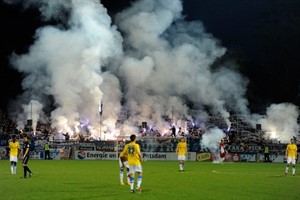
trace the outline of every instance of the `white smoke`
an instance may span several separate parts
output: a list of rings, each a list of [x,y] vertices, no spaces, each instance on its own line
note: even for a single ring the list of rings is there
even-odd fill
[[[36,40],[29,50],[28,54],[19,56],[15,55],[13,58],[13,63],[18,70],[28,75],[23,81],[23,89],[29,91],[32,97],[37,93],[41,96],[53,96],[56,109],[52,111],[51,115],[53,128],[71,133],[75,125],[78,125],[79,121],[88,119],[90,123],[95,125],[99,124],[97,104],[103,97],[103,92],[99,89],[103,82],[103,78],[101,74],[101,68],[107,63],[109,59],[122,54],[122,36],[116,31],[116,27],[111,25],[111,20],[105,9],[98,1],[52,1],[51,8],[59,7],[61,3],[66,7],[66,2],[68,2],[68,7],[72,8],[68,25],[68,29],[60,29],[59,27],[51,26],[41,27],[36,33]],[[107,79],[107,86],[112,80],[113,90],[117,94],[119,89],[118,82],[114,79]],[[111,102],[117,105],[119,101],[119,95],[109,95],[118,99],[107,99]],[[50,16],[48,9],[42,9],[42,11],[47,11],[46,15]],[[48,3],[42,5],[45,6],[50,4]],[[55,12],[50,14],[57,14]]]
[[[216,128],[212,128],[208,130],[202,135],[202,139],[200,144],[205,148],[208,148],[213,155],[215,155],[214,158],[215,160],[213,161],[217,161],[220,157],[219,156],[219,146],[221,139],[222,139],[227,135],[220,129]]]
[[[226,48],[222,47],[217,39],[210,34],[206,32],[204,25],[199,21],[187,22],[182,15],[183,6],[181,0],[145,0],[135,1],[132,6],[116,15],[116,24],[114,25],[104,6],[98,0],[80,1],[82,0],[62,1],[33,0],[24,2],[27,7],[34,5],[38,7],[44,20],[59,19],[63,21],[63,25],[41,27],[36,31],[35,42],[30,46],[28,54],[12,56],[12,62],[17,70],[26,75],[22,83],[25,92],[21,99],[24,104],[28,104],[30,100],[37,99],[45,108],[52,104],[55,108],[51,113],[51,120],[53,128],[71,133],[82,121],[89,122],[89,130],[96,138],[103,137],[103,133],[115,135],[129,135],[138,131],[137,126],[144,122],[164,132],[169,124],[162,116],[167,116],[171,119],[171,123],[181,126],[183,120],[192,120],[189,109],[201,109],[201,120],[205,116],[209,116],[204,108],[209,108],[217,115],[222,117],[230,128],[229,113],[228,108],[240,114],[249,114],[248,102],[245,96],[248,80],[237,72],[233,66],[221,66],[212,70],[212,65],[226,52]],[[99,117],[98,106],[100,100],[104,103],[103,116]],[[117,123],[125,107],[127,112],[121,125]],[[49,95],[54,99],[49,101]]]
[[[247,108],[247,101],[244,97],[247,83],[241,75],[229,69],[213,72],[210,68],[215,61],[225,53],[226,49],[218,45],[218,41],[209,34],[206,33],[203,25],[199,22],[185,22],[181,13],[182,9],[182,5],[180,1],[167,0],[165,1],[139,1],[128,9],[117,15],[116,21],[118,26],[125,34],[124,40],[128,51],[125,51],[126,58],[120,68],[120,75],[126,83],[125,95],[127,100],[126,106],[130,108],[134,113],[133,117],[145,119],[154,118],[152,121],[161,121],[161,116],[165,114],[171,117],[171,108],[175,108],[174,120],[175,122],[182,118],[191,119],[188,113],[188,108],[186,104],[186,99],[198,107],[207,106],[214,110],[216,114],[221,115],[230,128],[229,113],[226,109],[226,101],[236,102],[235,107],[237,111],[248,113]],[[227,73],[230,77],[226,78]]]
[[[32,124],[30,125],[33,130],[34,134],[36,131],[38,121],[42,121],[43,120],[42,117],[44,116],[42,108],[43,108],[43,105],[39,102],[36,100],[32,100],[28,103],[30,104],[23,104],[22,106],[22,110],[23,112],[17,116],[18,118],[17,122],[17,127],[20,129],[24,129],[26,125],[24,122],[27,122],[27,120],[31,120]]]
[[[272,104],[271,106],[267,108],[266,115],[265,117],[258,120],[258,122],[266,133],[265,137],[268,139],[276,139],[282,142],[288,143],[291,138],[293,137],[297,137],[299,132],[299,125],[297,122],[297,120],[299,116],[299,108],[292,104],[288,103],[282,103],[280,104]]]

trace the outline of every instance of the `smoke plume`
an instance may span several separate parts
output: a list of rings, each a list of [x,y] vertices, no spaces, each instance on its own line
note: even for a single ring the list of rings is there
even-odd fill
[[[206,31],[204,25],[199,21],[187,22],[182,14],[183,8],[181,0],[143,0],[135,1],[132,5],[116,15],[114,24],[105,7],[97,0],[82,1],[78,0],[68,1],[40,1],[32,0],[23,2],[25,7],[35,6],[40,10],[43,20],[57,20],[57,25],[47,25],[36,30],[35,41],[30,47],[27,54],[19,55],[13,54],[11,60],[16,69],[25,75],[22,84],[24,93],[19,99],[22,104],[29,105],[31,100],[36,100],[41,104],[40,108],[44,111],[51,106],[51,118],[52,128],[71,133],[83,122],[88,122],[88,126],[95,138],[103,137],[103,133],[110,133],[114,136],[121,135],[129,135],[137,132],[137,126],[144,122],[162,131],[174,123],[178,127],[184,125],[183,120],[192,120],[196,117],[202,120],[208,115],[207,108],[217,115],[222,117],[229,128],[231,125],[229,119],[230,114],[228,109],[240,114],[249,115],[248,102],[245,96],[248,80],[236,71],[234,67],[222,66],[212,69],[212,65],[225,54],[226,48],[222,46],[219,41]],[[100,101],[104,104],[103,116],[99,116],[98,105]],[[201,116],[191,116],[191,110],[201,110]],[[269,110],[268,115],[274,114]],[[169,117],[169,121],[164,118]]]

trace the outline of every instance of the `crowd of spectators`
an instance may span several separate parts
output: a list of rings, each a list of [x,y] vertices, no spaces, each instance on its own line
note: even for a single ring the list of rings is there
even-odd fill
[[[158,130],[152,129],[154,128],[144,127],[145,128],[140,127],[140,136],[145,137],[162,137],[183,136],[195,138],[201,138],[204,133],[205,133],[205,129],[199,127],[193,126],[189,126],[184,128],[176,127],[176,134],[172,133],[172,127],[164,133],[162,133]],[[0,137],[9,138],[11,134],[18,134],[19,132],[16,125],[10,118],[7,112],[0,110]],[[241,126],[242,122],[236,127],[237,122],[233,120],[231,131],[228,132],[228,142],[233,142],[237,143],[244,142],[241,137],[242,133],[246,130],[249,132],[248,136],[255,134],[255,129],[254,131],[248,126]],[[51,128],[51,123],[44,123],[38,122],[37,126],[35,132],[36,130],[35,136],[40,138],[49,140],[53,140],[57,134],[56,130]],[[216,126],[220,128],[226,129],[226,124],[220,119],[215,117],[211,117],[207,122],[207,127],[211,127]],[[88,137],[84,137],[79,134],[72,136],[72,139],[69,135],[64,139],[69,140],[80,140],[80,141],[90,138]],[[65,135],[68,133],[63,133],[60,135]],[[247,139],[247,135],[243,138]],[[24,130],[27,131],[31,130]]]
[[[16,125],[13,121],[12,121],[7,113],[8,112],[6,112],[2,110],[0,110],[0,131],[3,135],[3,133],[7,133],[8,134],[13,133],[14,129],[15,131]]]
[[[23,129],[18,128],[16,124],[14,122],[10,117],[6,111],[0,110],[0,139],[3,140],[9,140],[13,134],[17,136],[19,139],[22,133],[26,133],[28,134],[35,139],[45,140],[53,142],[55,141],[60,142],[64,142],[85,141],[90,141],[91,139],[91,135],[89,134],[79,134],[81,133],[73,134],[72,136],[67,133],[59,132],[54,128],[51,127],[51,123],[46,123],[38,122],[35,130],[32,129],[32,127],[25,126]]]
[[[176,126],[176,131],[174,134],[174,127],[170,126],[170,128],[163,133],[153,127],[151,128],[148,126],[144,127],[140,126],[139,129],[140,130],[138,135],[141,137],[177,137],[184,136],[188,138],[193,138],[201,140],[202,136],[209,128],[213,127],[217,127],[222,130],[226,133],[225,142],[229,144],[231,143],[238,144],[244,144],[253,143],[258,144],[271,143],[271,141],[265,141],[263,136],[264,132],[260,130],[257,130],[245,122],[246,120],[241,116],[231,116],[230,118],[231,126],[229,130],[226,123],[221,118],[212,116],[205,123],[205,125],[197,126],[187,123],[187,127],[182,127]],[[72,136],[68,135],[68,133],[58,133],[58,131],[52,128],[50,123],[44,123],[38,122],[34,135],[38,139],[45,139],[49,141],[59,140],[66,141],[89,141],[93,140],[90,134],[72,134]],[[16,124],[10,118],[6,111],[0,110],[0,138],[10,138],[10,134],[20,134],[20,130],[18,130]],[[23,130],[29,132],[33,130]]]
[[[6,139],[10,138],[10,135],[15,133],[16,126],[14,122],[12,121],[7,113],[7,112],[4,111],[0,109],[0,139]]]

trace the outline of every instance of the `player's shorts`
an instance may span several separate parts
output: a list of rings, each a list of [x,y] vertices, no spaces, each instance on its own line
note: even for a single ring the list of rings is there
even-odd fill
[[[296,164],[296,158],[290,157],[288,157],[287,160],[287,164],[292,163],[292,164]]]
[[[224,151],[224,153],[220,153],[220,157],[223,158],[227,155],[226,154]]]
[[[186,156],[184,155],[178,155],[178,160],[186,160]]]
[[[119,164],[120,168],[124,166],[123,165],[127,168],[129,168],[128,161],[126,161],[122,162],[120,157],[119,159]]]
[[[140,165],[136,165],[138,166],[129,166],[129,173],[127,174],[134,174],[136,172],[142,172],[142,166]]]
[[[17,156],[10,156],[10,162],[18,162],[18,160]]]

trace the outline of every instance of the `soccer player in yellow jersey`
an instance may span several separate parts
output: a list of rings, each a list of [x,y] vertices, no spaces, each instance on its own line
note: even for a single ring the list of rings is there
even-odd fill
[[[128,157],[129,171],[128,176],[130,180],[130,189],[133,194],[134,192],[134,176],[136,172],[138,174],[137,183],[137,188],[136,188],[138,192],[141,192],[142,174],[142,167],[141,163],[142,161],[142,157],[140,152],[140,148],[139,144],[136,143],[136,134],[135,136],[134,134],[130,136],[130,140],[131,142],[125,145],[124,149],[121,154],[121,155],[125,155]]]
[[[10,156],[11,170],[11,174],[16,174],[17,163],[18,161],[18,156],[20,149],[20,145],[18,141],[17,142],[16,137],[14,134],[12,137],[12,141],[9,142]]]
[[[177,145],[176,152],[177,156],[178,154],[179,166],[180,169],[178,170],[181,172],[183,172],[184,168],[184,164],[186,159],[187,153],[187,144],[184,137],[182,137]]]
[[[127,155],[126,155],[122,152],[121,151],[119,159],[120,173],[120,184],[121,186],[125,185],[123,181],[124,177],[124,171],[126,168],[126,175],[129,174],[129,170],[128,159]],[[128,175],[127,177],[127,181],[128,185],[130,185],[130,181]]]
[[[292,139],[294,138],[290,139],[290,144],[287,145],[286,151],[287,163],[285,173],[286,176],[287,174],[289,169],[289,165],[292,164],[292,175],[295,176],[295,167],[297,155],[297,146],[298,145],[294,144],[294,139]]]

